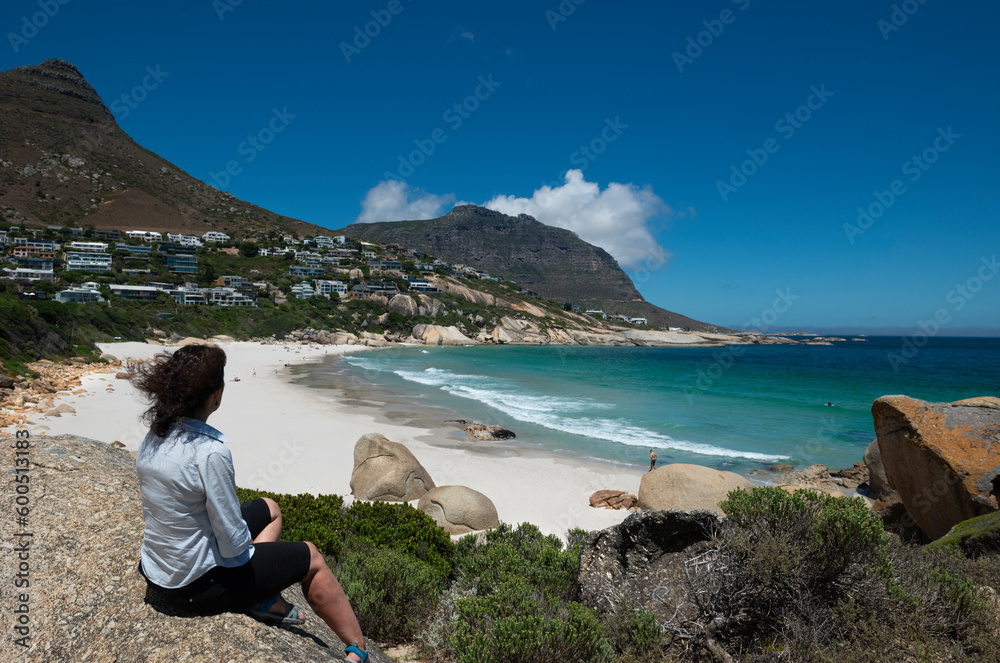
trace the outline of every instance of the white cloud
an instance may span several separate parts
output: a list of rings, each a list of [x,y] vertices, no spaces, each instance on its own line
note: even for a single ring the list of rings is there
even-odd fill
[[[449,41],[453,41],[458,38],[466,40],[473,43],[475,39],[475,34],[470,30],[467,29],[463,26],[459,25],[453,29],[449,38]]]
[[[442,215],[443,209],[454,201],[454,194],[434,195],[413,188],[405,181],[384,180],[368,191],[362,202],[362,212],[354,222],[365,223],[387,221],[414,220],[435,218]]]
[[[528,214],[545,224],[572,230],[582,239],[605,249],[623,266],[636,268],[650,263],[660,265],[671,254],[656,242],[648,228],[647,221],[660,214],[672,211],[648,186],[641,188],[631,184],[611,183],[602,191],[597,183],[586,181],[581,170],[574,169],[567,172],[564,185],[556,187],[544,186],[534,192],[531,198],[498,195],[483,206],[509,215]]]

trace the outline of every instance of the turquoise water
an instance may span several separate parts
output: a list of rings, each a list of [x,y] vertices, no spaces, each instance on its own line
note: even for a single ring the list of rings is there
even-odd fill
[[[894,337],[871,337],[865,342],[843,342],[828,346],[740,346],[724,348],[481,347],[407,348],[365,353],[341,358],[329,379],[351,379],[370,383],[408,399],[441,407],[458,418],[503,426],[517,433],[516,443],[555,453],[647,467],[649,449],[655,449],[662,463],[692,463],[745,473],[778,462],[800,467],[817,462],[838,470],[859,460],[874,436],[870,407],[873,399],[885,394],[903,394],[930,401],[950,401],[980,395],[1000,395],[1000,339],[933,338],[916,352]],[[310,370],[322,373],[332,367],[317,366]]]

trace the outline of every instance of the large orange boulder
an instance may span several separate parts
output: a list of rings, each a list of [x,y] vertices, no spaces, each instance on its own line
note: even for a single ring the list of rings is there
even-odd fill
[[[1000,474],[1000,399],[985,397],[949,403],[930,403],[905,396],[883,396],[873,403],[872,409],[879,450],[887,481],[898,493],[907,511],[924,533],[933,540],[945,535],[953,526],[967,519],[997,511],[997,498],[991,494],[992,480]]]

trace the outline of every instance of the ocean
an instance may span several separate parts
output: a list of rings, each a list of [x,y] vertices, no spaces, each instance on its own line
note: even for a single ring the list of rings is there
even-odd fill
[[[399,404],[428,408],[442,421],[460,419],[501,426],[516,432],[516,440],[489,443],[648,469],[650,448],[656,450],[660,463],[692,463],[745,474],[780,462],[800,468],[817,462],[835,470],[860,461],[867,445],[875,438],[870,406],[879,395],[902,394],[934,402],[1000,394],[1000,338],[929,338],[869,337],[863,342],[849,340],[829,346],[776,345],[717,348],[646,348],[497,346],[400,348],[351,355],[304,367],[310,384],[336,389],[368,386]]]

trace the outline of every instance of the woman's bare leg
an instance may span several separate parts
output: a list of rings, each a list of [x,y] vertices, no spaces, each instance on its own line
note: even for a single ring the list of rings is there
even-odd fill
[[[307,543],[311,554],[309,571],[302,584],[305,597],[318,616],[333,630],[342,641],[350,645],[356,642],[358,647],[365,651],[367,647],[360,626],[345,593],[324,559],[312,543]],[[350,660],[358,660],[355,654],[350,654]]]

